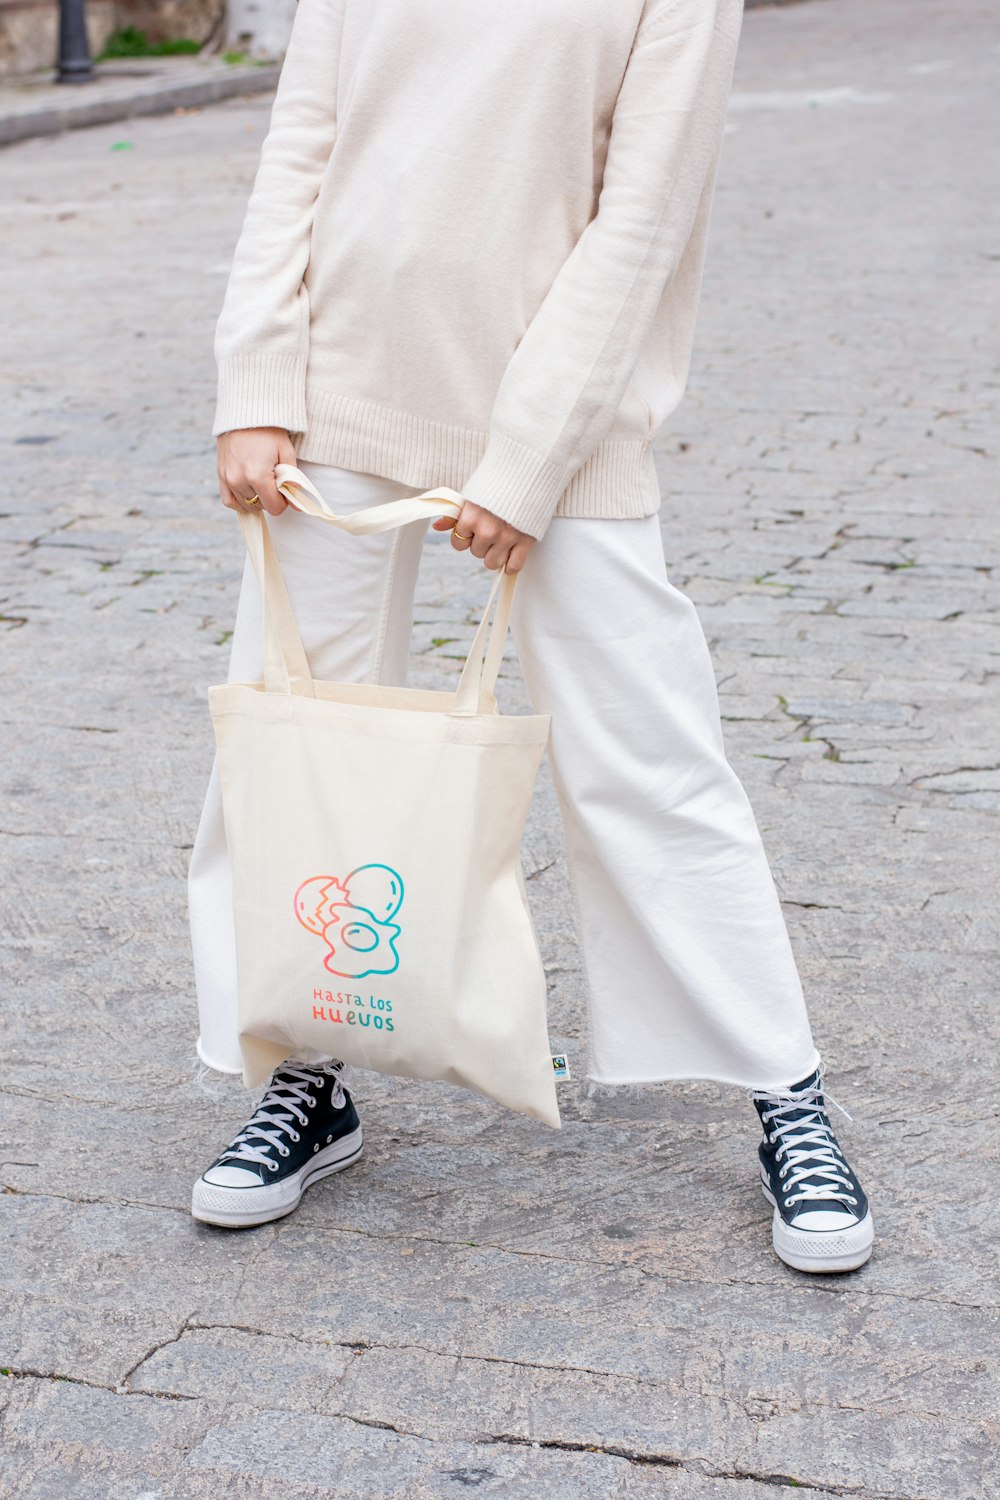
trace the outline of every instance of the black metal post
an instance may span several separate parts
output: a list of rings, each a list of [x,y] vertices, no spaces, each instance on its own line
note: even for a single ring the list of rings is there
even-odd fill
[[[95,77],[86,30],[86,0],[60,0],[59,13],[59,47],[57,83],[81,83],[92,81]]]

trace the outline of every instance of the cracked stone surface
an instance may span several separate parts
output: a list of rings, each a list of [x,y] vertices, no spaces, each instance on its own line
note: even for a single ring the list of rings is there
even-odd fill
[[[430,1500],[462,1494],[556,1500],[759,1500],[787,1493],[879,1500],[992,1500],[1000,1488],[996,1086],[998,699],[995,301],[1000,225],[992,174],[996,39],[985,0],[808,0],[746,17],[688,397],[658,445],[671,576],[696,602],[715,653],[728,750],[751,795],[789,921],[832,1091],[854,1117],[841,1133],[873,1196],[879,1237],[875,1258],[855,1277],[805,1278],[775,1261],[756,1180],[754,1115],[741,1093],[695,1082],[602,1101],[564,1084],[564,1130],[554,1133],[458,1091],[357,1076],[369,1147],[359,1166],[312,1189],[292,1218],[240,1234],[193,1224],[190,1182],[244,1120],[251,1100],[237,1079],[199,1090],[183,878],[212,751],[204,688],[223,678],[241,553],[231,518],[213,502],[211,334],[268,111],[262,98],[27,143],[4,152],[5,494],[0,504],[4,1006],[0,1090],[0,1500]],[[543,773],[523,858],[550,983],[553,1044],[582,1060],[583,988],[553,789]],[[412,682],[452,684],[489,581],[431,533],[419,589]],[[511,647],[501,690],[508,710],[528,707]]]

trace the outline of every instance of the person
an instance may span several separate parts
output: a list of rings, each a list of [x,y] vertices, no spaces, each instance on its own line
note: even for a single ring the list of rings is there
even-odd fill
[[[295,461],[338,513],[445,485],[464,497],[458,520],[433,523],[472,562],[520,573],[510,627],[533,708],[551,715],[550,762],[561,813],[589,1013],[589,1086],[615,1088],[673,1079],[711,1079],[748,1090],[763,1126],[758,1165],[776,1252],[789,1266],[816,1272],[855,1270],[871,1256],[874,1226],[866,1197],[836,1138],[793,953],[753,812],[725,755],[712,661],[694,607],[667,579],[652,440],[684,394],[741,16],[741,0],[524,0],[499,8],[488,0],[300,0],[217,330],[219,397],[214,427],[223,504],[264,507],[313,671],[319,678],[405,684],[418,564],[428,523],[358,538],[289,509],[275,486],[275,465]],[[246,1125],[195,1182],[191,1206],[198,1221],[239,1227],[267,1222],[295,1209],[308,1185],[358,1159],[363,1131],[339,1060],[310,1051],[277,1067]],[[190,908],[203,1068],[240,1073],[231,885],[217,771],[213,771],[190,863]],[[232,645],[230,681],[261,677],[260,595],[251,572],[244,575]]]

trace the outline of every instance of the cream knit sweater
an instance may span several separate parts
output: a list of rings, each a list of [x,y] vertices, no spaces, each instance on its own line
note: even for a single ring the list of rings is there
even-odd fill
[[[628,517],[653,513],[661,502],[650,448],[656,432],[681,399],[688,371],[711,203],[742,13],[741,0],[301,0],[218,326],[219,401],[214,431],[273,425],[290,431],[301,459],[380,474],[421,488],[445,484],[538,538],[554,515]]]

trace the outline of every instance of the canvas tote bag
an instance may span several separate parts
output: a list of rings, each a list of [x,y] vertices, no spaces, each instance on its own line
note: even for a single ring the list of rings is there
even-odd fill
[[[518,574],[498,573],[455,692],[313,680],[263,513],[259,510],[239,516],[264,601],[264,681],[210,687],[209,700],[219,758],[225,825],[233,875],[238,982],[239,1039],[246,1085],[257,1088],[291,1054],[307,1047],[384,1074],[459,1084],[553,1126],[560,1125],[546,1015],[546,984],[520,862],[519,845],[550,726],[550,715],[500,715],[494,693]],[[423,518],[458,515],[464,499],[447,488],[338,516],[294,465],[277,466],[280,492],[302,512],[358,535],[379,532]]]

